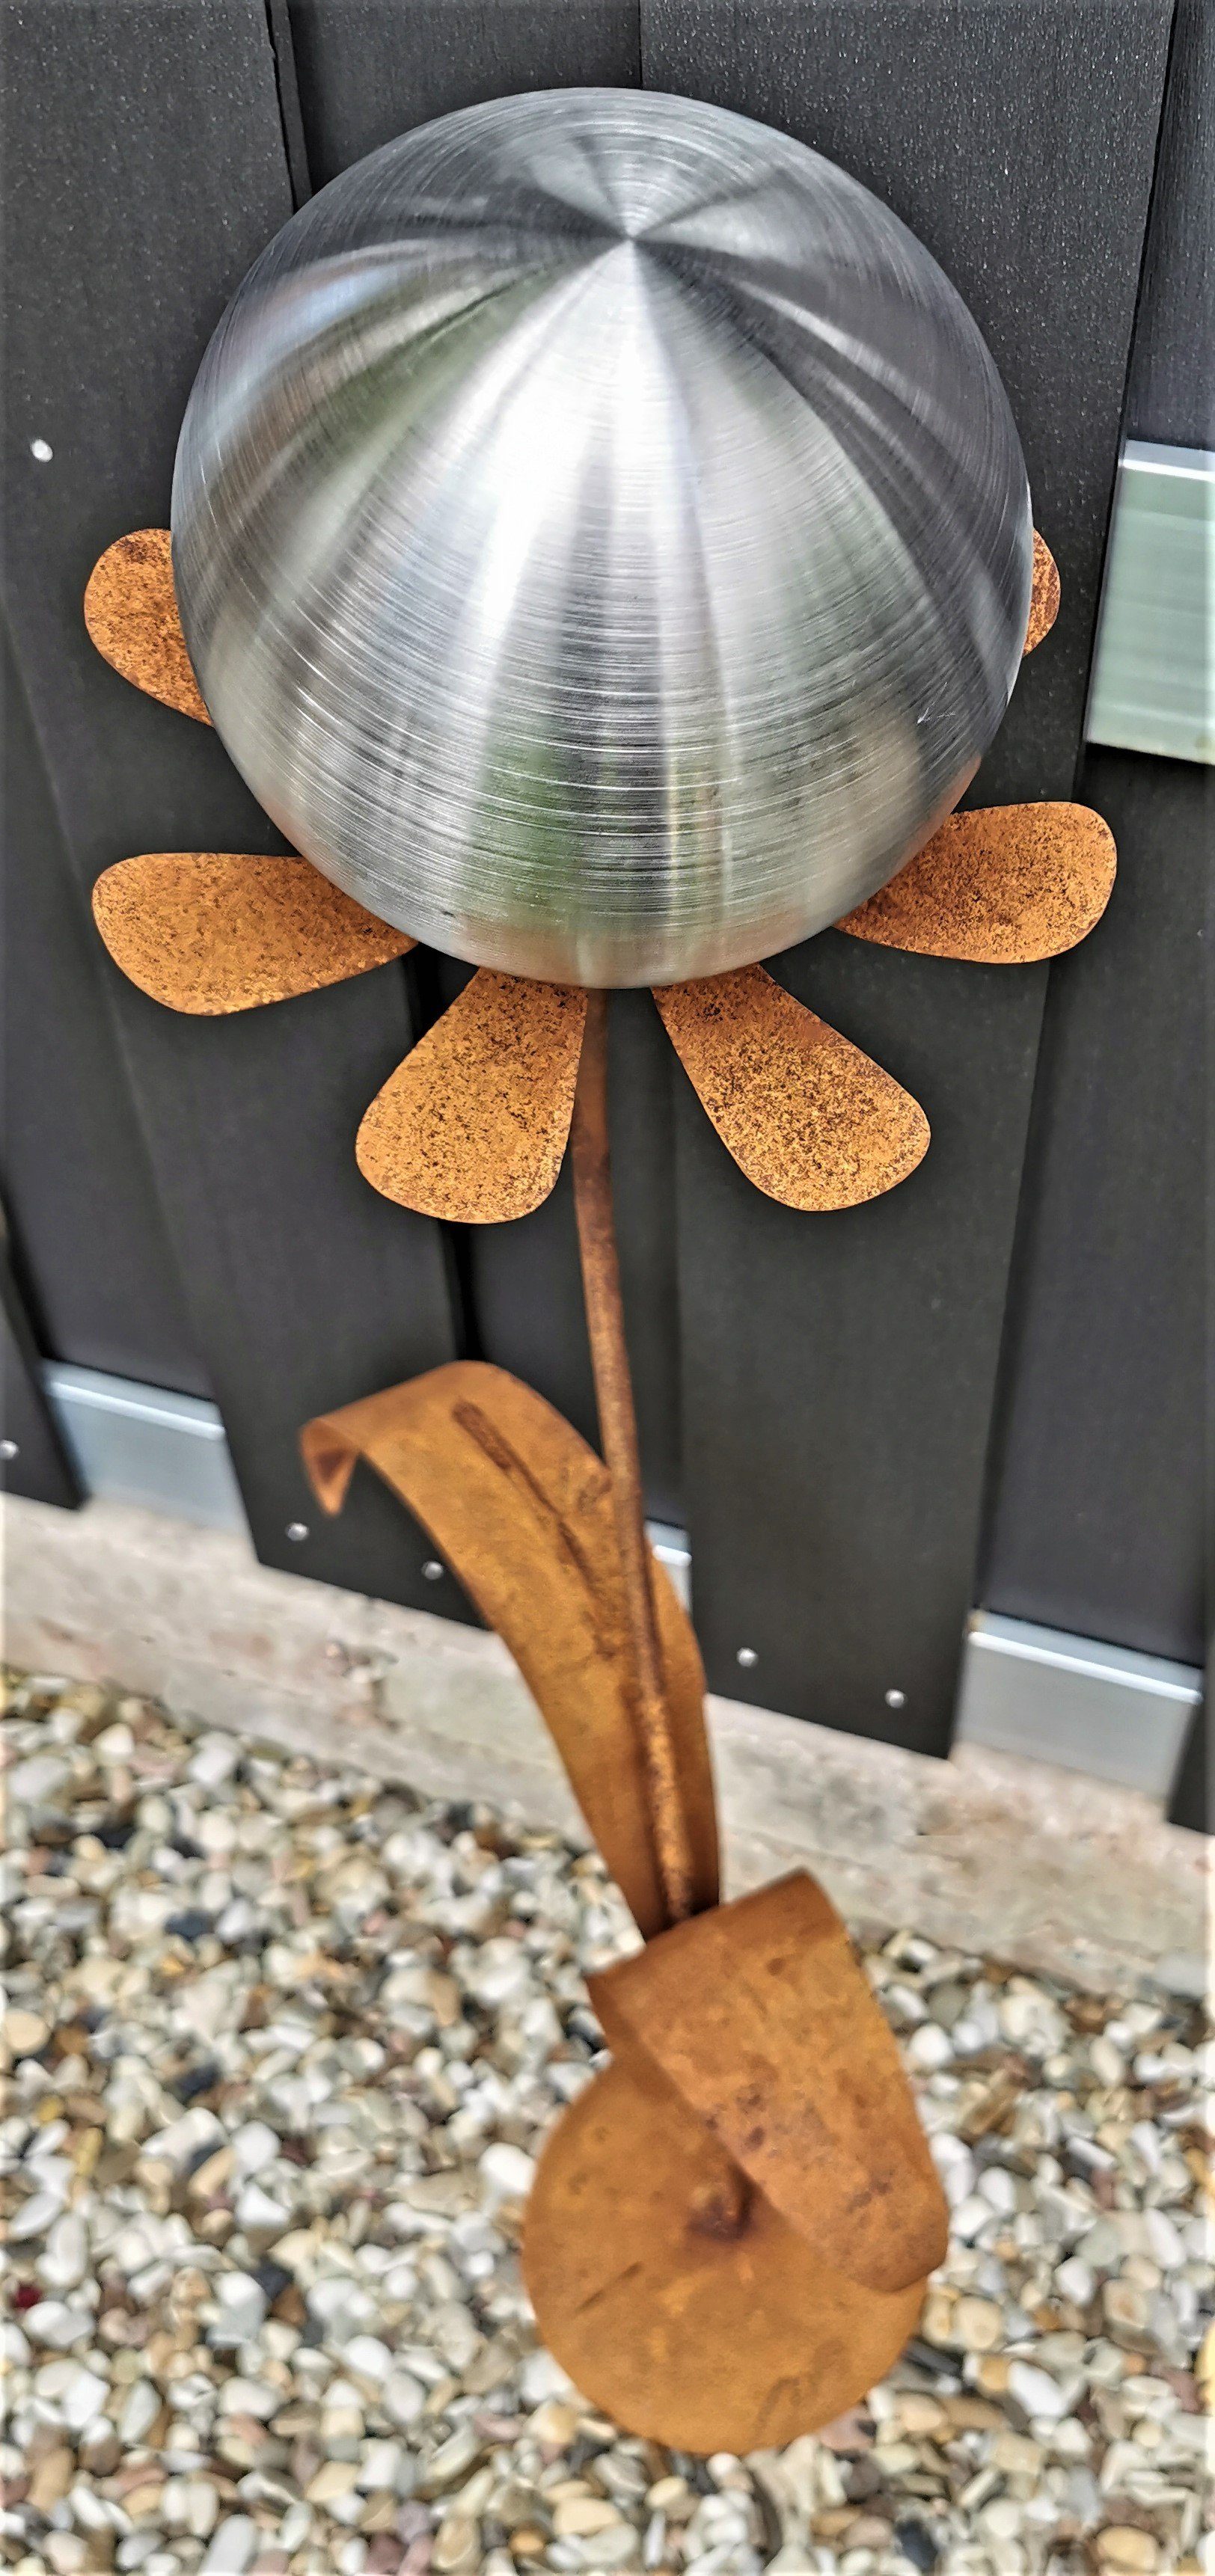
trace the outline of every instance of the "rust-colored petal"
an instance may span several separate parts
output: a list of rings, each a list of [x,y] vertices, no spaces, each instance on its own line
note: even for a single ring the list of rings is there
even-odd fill
[[[1033,538],[1033,571],[1030,609],[1022,657],[1033,651],[1051,630],[1058,614],[1061,593],[1058,569],[1052,554],[1036,529]]]
[[[590,1979],[591,1996],[614,2055],[644,2049],[754,2184],[797,2232],[817,2260],[873,2289],[892,2294],[922,2280],[945,2257],[947,2210],[892,2033],[854,1956],[846,1929],[822,1888],[800,1871],[663,1934],[639,1954]]]
[[[615,2060],[584,2089],[551,2132],[527,2206],[522,2265],[542,2338],[581,2390],[603,2412],[639,2436],[695,2453],[746,2453],[783,2444],[834,2420],[884,2376],[916,2327],[925,2283],[889,2295],[862,2287],[831,2267],[757,2189],[749,2189],[724,2150],[644,2052]]]
[[[485,1618],[512,1652],[553,1736],[581,1810],[643,1933],[659,1932],[667,1919],[653,1851],[646,1768],[632,1695],[632,1665],[610,1479],[595,1451],[541,1397],[499,1368],[458,1361],[307,1424],[301,1442],[309,1476],[325,1509],[340,1510],[356,1458],[364,1457],[420,1521]],[[693,1905],[713,1906],[718,1886],[715,1808],[703,1711],[703,1676],[692,1626],[663,1570],[651,1567],[662,1672],[693,1874]]]
[[[84,594],[84,618],[91,640],[102,655],[126,680],[171,708],[208,724],[210,720],[193,672],[179,618],[173,582],[170,532],[162,528],[131,532],[110,546],[96,564]]]
[[[849,934],[894,948],[977,963],[1023,964],[1058,955],[1080,942],[1102,917],[1116,873],[1116,847],[1107,825],[1090,808],[1066,803],[1043,803],[977,810],[951,816],[912,861],[889,884],[836,926]]]
[[[907,1177],[926,1152],[930,1131],[923,1110],[897,1082],[830,1026],[817,1018],[758,965],[709,979],[655,990],[654,997],[673,1044],[716,1130],[748,1178],[764,1193],[802,1211],[826,1211],[849,1207],[879,1196]]]
[[[94,886],[93,907],[100,934],[117,965],[141,990],[172,1009],[196,1015],[220,1015],[278,1001],[344,980],[406,954],[416,943],[364,910],[299,857],[170,852],[138,855],[108,868]]]
[[[385,1196],[418,1212],[458,1222],[500,1222],[522,1216],[541,1204],[555,1184],[568,1138],[586,1010],[585,994],[578,988],[528,981],[481,969],[385,1084],[364,1116],[357,1138],[356,1155],[365,1178]]]

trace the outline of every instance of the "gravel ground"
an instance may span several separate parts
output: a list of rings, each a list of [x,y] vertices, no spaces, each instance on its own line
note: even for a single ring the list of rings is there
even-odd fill
[[[516,2257],[521,2214],[543,2131],[590,2076],[600,2043],[582,1977],[630,1944],[630,1924],[597,1859],[479,1807],[423,1805],[406,1792],[183,1727],[144,1702],[37,1677],[7,1689],[9,1969],[1,2156],[9,2220],[4,2555],[25,2576],[111,2568],[213,2576],[513,2576],[513,2570],[835,2571],[847,2576],[1083,2570],[1104,2576],[1201,2565],[1204,2383],[1215,2369],[1202,2086],[1215,2064],[1191,2004],[1077,1995],[899,1931],[866,1962],[907,2055],[953,2211],[953,2242],[908,2355],[848,2418],[777,2453],[697,2459],[617,2434],[536,2344]]]

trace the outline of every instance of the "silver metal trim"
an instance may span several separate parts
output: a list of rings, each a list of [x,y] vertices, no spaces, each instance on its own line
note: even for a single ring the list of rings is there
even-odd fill
[[[954,1741],[974,1743],[1118,1782],[1162,1801],[1171,1793],[1195,1708],[1202,1702],[1202,1680],[1197,1668],[1019,1620],[979,1611],[969,1623]]]
[[[1206,763],[1215,762],[1215,453],[1146,442],[1128,442],[1119,468],[1086,730],[1089,742]]]
[[[85,1491],[212,1526],[246,1530],[247,1523],[219,1409],[212,1402],[151,1387],[99,1370],[51,1362],[42,1369],[45,1392]]]

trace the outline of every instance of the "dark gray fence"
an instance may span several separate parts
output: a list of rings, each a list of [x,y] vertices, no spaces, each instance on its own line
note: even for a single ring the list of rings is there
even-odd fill
[[[16,676],[8,818],[11,1105],[5,1176],[19,1282],[43,1353],[216,1395],[263,1560],[464,1616],[454,1583],[422,1584],[425,1544],[368,1476],[342,1519],[292,1546],[287,1525],[314,1520],[295,1445],[304,1418],[466,1350],[511,1366],[590,1432],[593,1416],[568,1189],[514,1228],[449,1230],[390,1208],[359,1181],[350,1148],[362,1107],[464,971],[425,955],[333,991],[224,1023],[174,1019],[120,981],[92,936],[87,890],[103,865],[136,849],[281,847],[211,736],[129,690],[88,647],[79,602],[94,557],[126,528],[165,523],[175,434],[194,369],[229,292],[295,202],[383,139],[451,107],[528,87],[642,82],[727,103],[803,136],[870,183],[931,246],[972,306],[1007,381],[1027,453],[1038,521],[1061,562],[1064,609],[967,801],[995,803],[1076,793],[1093,633],[1173,34],[1173,0],[640,0],[22,0],[9,8],[9,326],[6,611]],[[1123,839],[1126,874],[1110,920],[1078,958],[1015,973],[909,958],[829,934],[778,961],[788,984],[903,1079],[928,1108],[935,1142],[923,1169],[887,1200],[829,1219],[793,1216],[749,1189],[700,1114],[644,996],[614,1004],[615,1136],[625,1274],[650,1509],[691,1531],[697,1621],[712,1686],[834,1725],[940,1752],[948,1746],[964,1618],[974,1599],[1193,1659],[1199,1642],[1194,1126],[1183,1023],[1197,1005],[1195,777],[1107,753],[1084,768],[1083,788]]]

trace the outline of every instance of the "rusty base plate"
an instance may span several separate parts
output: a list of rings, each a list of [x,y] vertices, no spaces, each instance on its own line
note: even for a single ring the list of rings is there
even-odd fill
[[[784,2443],[834,2419],[882,2377],[915,2329],[926,2285],[921,2281],[893,2294],[877,2293],[830,2269],[739,2170],[648,2057],[617,2061],[590,2083],[551,2133],[528,2205],[522,2264],[542,2338],[582,2392],[624,2429],[694,2453],[750,2450]]]

